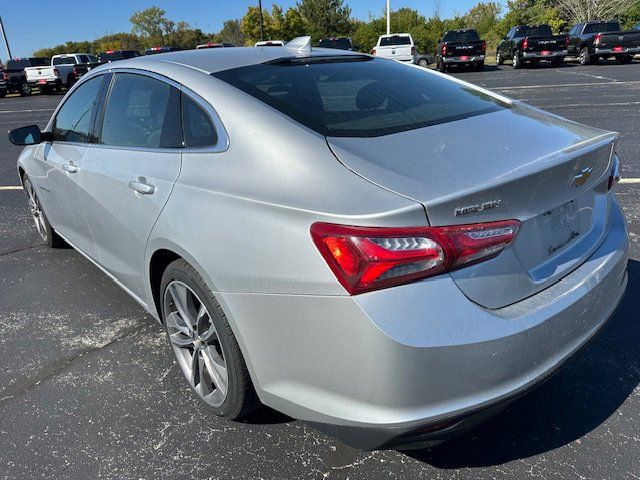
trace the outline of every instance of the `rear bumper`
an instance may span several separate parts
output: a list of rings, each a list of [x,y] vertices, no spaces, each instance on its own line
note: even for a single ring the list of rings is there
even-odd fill
[[[618,55],[623,55],[627,54],[630,55],[634,55],[640,53],[640,47],[623,47],[622,50],[615,51],[611,48],[594,48],[594,54],[599,55],[611,55],[609,56]]]
[[[258,393],[264,403],[293,417],[308,421],[324,431],[355,447],[371,449],[443,440],[490,417],[515,398],[546,379],[601,328],[621,301],[627,282],[628,237],[622,214],[615,201],[612,210],[612,229],[598,250],[582,265],[554,285],[535,295],[510,306],[490,311],[469,301],[447,275],[403,286],[351,297],[331,296],[220,294],[223,306],[232,320]]]
[[[550,59],[556,57],[564,57],[568,55],[568,50],[561,50],[559,51],[551,51],[547,54],[542,54],[542,51],[536,52],[523,52],[521,56],[525,59],[533,59],[531,58],[540,59]]]
[[[484,62],[485,58],[485,55],[470,55],[468,56],[459,56],[443,57],[442,59],[443,63],[449,64],[456,63],[463,63],[463,64],[479,62]]]
[[[45,78],[47,79],[28,80],[28,84],[32,87],[45,86],[49,86],[54,87],[63,85],[62,84],[62,82],[60,78]]]

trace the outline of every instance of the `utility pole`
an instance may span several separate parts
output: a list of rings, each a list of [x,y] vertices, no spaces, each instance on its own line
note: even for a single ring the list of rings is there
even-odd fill
[[[4,26],[2,21],[2,17],[0,15],[0,30],[2,34],[6,48],[8,56],[8,59],[12,59],[12,57],[7,37]]]
[[[264,41],[264,36],[263,19],[263,15],[261,3],[261,0],[258,1],[259,5],[259,13],[260,33],[260,40],[263,41]]]
[[[391,31],[390,30],[390,0],[387,0],[386,3],[387,22],[387,35],[390,35]]]

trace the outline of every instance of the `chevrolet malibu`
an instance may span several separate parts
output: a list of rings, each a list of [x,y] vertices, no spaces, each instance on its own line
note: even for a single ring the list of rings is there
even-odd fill
[[[192,392],[216,414],[233,420],[246,415],[262,402],[359,448],[405,448],[433,444],[478,424],[545,379],[600,329],[619,303],[625,290],[628,241],[625,220],[612,189],[620,176],[615,133],[578,124],[442,74],[354,52],[309,48],[308,39],[298,39],[279,49],[238,48],[183,51],[128,60],[99,67],[81,79],[64,98],[44,130],[32,125],[9,132],[12,142],[26,146],[18,159],[18,170],[38,233],[49,246],[71,245],[116,282],[166,328],[171,348]]]

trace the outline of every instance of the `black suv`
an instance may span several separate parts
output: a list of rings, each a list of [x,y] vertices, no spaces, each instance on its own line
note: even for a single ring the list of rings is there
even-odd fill
[[[26,58],[15,58],[7,61],[6,70],[7,90],[10,92],[17,92],[22,96],[27,96],[31,94],[31,88],[27,82],[26,77],[25,68],[29,67],[46,66],[50,66],[50,59],[37,57],[28,57]]]

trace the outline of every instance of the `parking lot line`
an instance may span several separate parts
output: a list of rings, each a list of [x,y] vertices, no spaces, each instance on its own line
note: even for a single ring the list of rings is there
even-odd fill
[[[0,186],[0,191],[9,190],[22,190],[22,186],[18,185],[12,185],[10,186]]]
[[[537,89],[544,88],[553,88],[570,87],[572,88],[582,86],[592,86],[621,85],[640,84],[640,81],[619,81],[617,82],[602,82],[580,83],[554,84],[529,85],[513,86],[498,87],[494,87],[491,89],[500,91],[507,90]]]
[[[13,110],[0,110],[0,113],[21,113],[42,112],[49,112],[55,110],[52,108],[49,108],[45,109],[33,109]]]
[[[640,178],[622,178],[619,183],[624,184],[636,184],[640,183]]]

